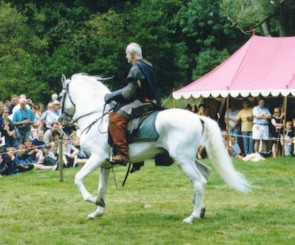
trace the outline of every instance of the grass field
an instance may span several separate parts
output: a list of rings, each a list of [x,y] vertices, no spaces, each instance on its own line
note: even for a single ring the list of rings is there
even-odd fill
[[[119,186],[117,190],[112,175],[110,177],[108,193],[106,200],[107,209],[105,215],[100,219],[90,221],[86,219],[87,215],[95,210],[95,206],[83,201],[78,190],[74,184],[74,177],[78,169],[64,169],[64,182],[59,182],[59,171],[34,171],[17,176],[1,177],[0,182],[1,197],[0,208],[0,244],[10,245],[21,244],[74,244],[104,244],[108,245],[127,244],[181,244],[185,245],[206,244],[295,244],[295,158],[281,158],[273,159],[269,158],[265,161],[256,163],[243,161],[238,159],[233,160],[236,168],[246,176],[254,186],[253,191],[248,194],[242,194],[230,189],[217,174],[214,170],[209,179],[204,200],[207,210],[205,218],[197,221],[192,225],[182,223],[183,218],[189,216],[193,209],[192,201],[193,191],[189,182],[175,164],[169,167],[155,167],[151,161],[139,172],[131,174],[124,188],[120,187],[125,174],[126,169],[122,167],[114,169]],[[85,180],[86,185],[91,192],[96,194],[98,173],[95,172]],[[208,160],[203,161],[209,165]]]

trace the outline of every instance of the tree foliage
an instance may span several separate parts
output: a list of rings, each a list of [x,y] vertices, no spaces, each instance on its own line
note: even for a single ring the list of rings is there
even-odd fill
[[[104,1],[78,0],[51,1],[29,0],[0,0],[0,101],[12,94],[25,93],[35,101],[48,100],[51,93],[60,91],[60,80],[62,73],[69,77],[73,74],[80,72],[107,77],[115,77],[107,83],[111,89],[120,89],[123,85],[130,66],[126,61],[125,54],[125,47],[130,42],[137,42],[142,46],[144,57],[153,63],[159,83],[162,97],[170,94],[173,88],[178,88],[203,75],[218,65],[246,41],[249,37],[249,30],[256,28],[259,35],[267,29],[269,35],[279,36],[286,35],[294,35],[295,31],[294,15],[295,5],[293,0],[239,0],[235,1],[223,0],[188,0],[184,1],[178,0],[157,1],[153,0]]]

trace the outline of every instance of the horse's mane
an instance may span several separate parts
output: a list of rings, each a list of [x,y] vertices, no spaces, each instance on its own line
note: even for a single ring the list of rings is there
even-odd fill
[[[104,98],[104,96],[105,94],[110,92],[110,91],[107,87],[102,81],[108,80],[100,76],[91,76],[83,73],[80,73],[72,75],[71,80],[76,83],[80,85],[81,85],[81,92],[85,91],[86,93],[87,91],[88,96],[92,96],[91,95],[98,99],[99,98]]]

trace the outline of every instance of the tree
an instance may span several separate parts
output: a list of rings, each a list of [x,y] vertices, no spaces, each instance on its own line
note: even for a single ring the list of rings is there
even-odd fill
[[[237,29],[233,28],[230,23],[220,10],[220,1],[218,0],[211,1],[203,0],[190,0],[183,6],[178,15],[180,25],[182,29],[183,39],[186,45],[188,52],[187,54],[190,66],[191,74],[191,79],[195,79],[208,72],[214,68],[218,64],[222,62],[228,55],[236,50],[248,37],[238,32]]]
[[[247,33],[251,32],[253,28],[257,28],[257,32],[261,33],[265,36],[291,36],[295,34],[295,22],[294,18],[295,14],[295,2],[291,0],[239,0],[235,1],[227,0],[222,0],[222,9],[224,13],[231,22],[233,26],[239,28],[242,32]]]
[[[29,27],[26,23],[27,18],[21,14],[9,4],[0,2],[0,76],[1,98],[5,98],[10,96],[12,92],[17,94],[24,93],[35,98],[39,96],[37,92],[44,88],[44,84],[39,83],[38,79],[34,73],[34,61],[37,56],[36,54],[40,52],[46,46],[46,42],[33,35]]]

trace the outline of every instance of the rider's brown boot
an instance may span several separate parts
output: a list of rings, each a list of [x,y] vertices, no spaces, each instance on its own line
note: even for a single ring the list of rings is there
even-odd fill
[[[124,115],[123,115],[119,113],[118,113],[113,112],[109,113],[109,126],[110,132],[117,150],[117,155],[108,160],[113,164],[116,165],[122,165],[126,166],[129,161],[128,150],[128,146],[126,134],[126,128],[127,124],[130,119]]]
[[[129,156],[127,155],[123,155],[119,154],[115,156],[113,156],[110,160],[110,162],[115,165],[121,165],[126,166],[129,161]]]

